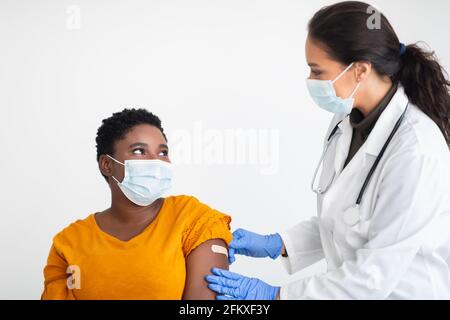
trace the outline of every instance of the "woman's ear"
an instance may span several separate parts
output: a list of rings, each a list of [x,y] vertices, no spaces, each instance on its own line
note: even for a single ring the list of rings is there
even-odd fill
[[[103,175],[108,177],[112,176],[112,167],[111,160],[105,155],[101,155],[98,162],[99,168],[100,170]]]
[[[369,62],[362,61],[360,62],[356,62],[355,65],[354,71],[356,82],[361,82],[368,78],[372,71],[372,64]]]

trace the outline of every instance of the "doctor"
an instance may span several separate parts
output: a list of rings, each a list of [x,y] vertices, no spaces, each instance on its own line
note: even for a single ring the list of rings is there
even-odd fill
[[[229,248],[229,261],[233,263],[236,254],[254,257],[280,258],[289,273],[294,273],[323,259],[327,262],[327,272],[302,279],[280,287],[275,287],[257,279],[214,268],[212,274],[206,277],[210,288],[218,293],[218,299],[450,299],[450,125],[449,121],[450,109],[449,83],[442,68],[431,53],[426,52],[416,45],[402,45],[385,16],[381,14],[380,29],[369,29],[367,25],[369,4],[351,1],[339,3],[324,8],[315,14],[309,24],[309,32],[306,44],[306,59],[312,71],[306,84],[313,99],[318,106],[335,114],[324,139],[324,152],[314,176],[312,189],[317,195],[317,215],[284,232],[264,236],[241,229],[234,232],[234,238]]]

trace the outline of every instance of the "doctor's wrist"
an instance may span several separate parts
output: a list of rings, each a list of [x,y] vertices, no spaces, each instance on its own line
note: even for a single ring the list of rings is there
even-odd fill
[[[272,259],[276,259],[283,253],[283,249],[284,245],[281,236],[277,233],[267,236],[266,236],[268,240],[267,243],[266,252],[267,250],[268,256]]]
[[[281,252],[281,256],[285,258],[289,257],[288,256],[288,255],[285,245],[283,244]]]

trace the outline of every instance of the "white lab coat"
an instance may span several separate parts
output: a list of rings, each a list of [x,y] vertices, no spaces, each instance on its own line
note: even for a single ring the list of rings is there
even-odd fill
[[[436,124],[417,107],[410,104],[402,123],[385,152],[364,194],[358,217],[352,222],[345,218],[346,210],[354,205],[363,183],[376,157],[408,103],[403,87],[399,87],[395,95],[380,117],[368,138],[343,171],[342,169],[347,156],[352,136],[352,129],[348,116],[338,115],[333,118],[325,138],[327,138],[337,123],[343,119],[325,157],[319,185],[324,186],[336,170],[336,177],[327,192],[317,198],[317,216],[280,233],[289,256],[281,259],[288,272],[292,274],[324,258],[328,264],[327,272],[299,280],[281,287],[280,299],[450,299],[450,151],[442,134]]]

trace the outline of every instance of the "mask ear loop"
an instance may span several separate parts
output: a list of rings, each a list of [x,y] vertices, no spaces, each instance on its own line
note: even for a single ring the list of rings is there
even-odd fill
[[[333,84],[341,78],[354,64],[355,63],[351,63],[336,79],[332,81]],[[358,82],[357,86],[355,88],[349,98],[353,98],[355,94],[359,88],[361,84],[361,82]]]
[[[111,156],[107,154],[105,155],[114,161],[124,166],[125,166],[123,163],[117,160]],[[120,183],[113,175],[111,177],[115,180],[117,184],[121,184]]]
[[[105,155],[114,161],[124,166],[125,166],[124,163],[121,162],[117,160],[111,156],[107,154]]]
[[[359,88],[361,84],[361,82],[358,82],[357,86],[356,87],[350,96],[350,98],[353,98],[355,94]]]
[[[121,184],[120,183],[113,175],[111,177],[115,180],[117,184]]]
[[[338,76],[335,80],[332,81],[333,84],[341,78],[354,64],[355,63],[352,63],[339,75]]]

